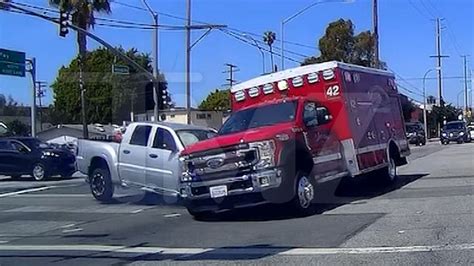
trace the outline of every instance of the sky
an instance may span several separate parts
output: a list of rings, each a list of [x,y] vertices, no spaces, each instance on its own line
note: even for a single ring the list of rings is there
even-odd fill
[[[463,63],[461,55],[468,54],[470,70],[474,65],[474,0],[379,0],[379,20],[380,56],[397,75],[399,90],[418,101],[422,101],[422,78],[426,71],[435,67],[435,59],[429,57],[435,53],[435,17],[442,17],[442,53],[450,57],[443,60],[444,98],[455,105],[462,99],[463,79]],[[214,30],[193,47],[191,55],[192,86],[192,102],[195,107],[211,91],[222,87],[227,77],[225,64],[230,63],[238,66],[239,71],[234,74],[237,81],[244,81],[262,74],[262,57],[257,47],[241,41],[218,30]],[[57,25],[33,17],[0,11],[0,48],[22,51],[29,57],[35,57],[37,61],[37,79],[52,85],[61,66],[68,64],[77,52],[75,35],[71,31],[66,38],[59,37]],[[274,31],[280,39],[280,22],[315,1],[306,0],[192,0],[192,18],[195,24],[201,22],[228,25],[227,29],[255,33],[254,39],[260,40],[264,31]],[[372,0],[354,0],[347,3],[320,3],[285,25],[285,48],[287,55],[298,61],[303,61],[302,55],[318,55],[317,43],[329,23],[340,18],[353,20],[356,33],[372,29]],[[159,31],[159,68],[165,73],[174,102],[179,106],[184,106],[185,31],[164,29]],[[140,52],[151,53],[152,41],[152,31],[144,29],[119,29],[96,25],[92,32],[116,47],[137,48]],[[145,11],[141,0],[117,0],[112,5],[112,15],[99,14],[98,17],[116,19],[148,24],[152,22],[150,14]],[[32,100],[31,81],[28,77],[23,78],[0,76],[0,93],[14,97],[19,102],[29,106]],[[160,24],[182,26],[183,20],[169,17],[164,14],[185,17],[185,0],[148,0],[153,9],[161,13]],[[427,94],[437,96],[437,85],[434,72],[427,81]],[[47,7],[48,0],[15,0],[15,2]],[[48,104],[54,101],[54,94],[48,89],[44,101]],[[204,31],[195,29],[192,34],[193,41],[198,39]],[[285,68],[298,67],[298,63],[285,60]],[[89,51],[100,46],[90,39],[88,43]],[[266,52],[265,57],[267,69],[270,65],[270,55]],[[236,37],[245,40],[249,37],[240,32]],[[275,52],[279,53],[280,42],[275,42]],[[274,56],[275,64],[280,64],[280,57]]]

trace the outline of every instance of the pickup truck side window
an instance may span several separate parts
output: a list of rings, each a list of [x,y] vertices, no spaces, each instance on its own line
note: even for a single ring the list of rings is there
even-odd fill
[[[129,144],[131,145],[146,146],[147,146],[148,141],[149,137],[152,127],[150,126],[137,126],[134,131],[133,133]]]
[[[172,135],[169,131],[162,128],[158,128],[156,132],[153,144],[153,148],[168,150],[173,151],[177,151],[177,147],[174,139]]]

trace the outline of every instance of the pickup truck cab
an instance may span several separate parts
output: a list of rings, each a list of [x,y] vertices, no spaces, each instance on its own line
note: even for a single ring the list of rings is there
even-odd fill
[[[131,123],[123,135],[120,143],[85,140],[78,140],[78,146],[77,163],[79,171],[87,175],[86,181],[90,184],[91,193],[98,201],[109,201],[113,196],[115,186],[136,188],[151,192],[174,197],[178,196],[179,177],[181,173],[178,158],[181,151],[187,146],[214,136],[216,131],[207,128],[181,124],[158,122]]]

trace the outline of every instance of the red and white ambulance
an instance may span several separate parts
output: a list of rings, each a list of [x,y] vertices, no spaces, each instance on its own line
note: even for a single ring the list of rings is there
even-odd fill
[[[406,158],[410,152],[406,137],[399,96],[393,74],[386,71],[342,63],[336,61],[299,67],[258,77],[234,86],[231,91],[233,113],[224,124],[215,138],[200,142],[185,149],[180,157],[183,167],[180,195],[184,198],[189,212],[196,217],[208,212],[250,206],[265,203],[289,203],[302,214],[309,212],[313,201],[316,197],[315,186],[319,183],[332,179],[344,177],[355,177],[376,170],[382,171],[379,177],[390,183],[396,179],[396,167],[407,163]]]

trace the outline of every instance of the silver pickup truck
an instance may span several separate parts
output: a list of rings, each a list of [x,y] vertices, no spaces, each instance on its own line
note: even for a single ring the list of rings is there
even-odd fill
[[[136,188],[168,196],[175,197],[179,195],[178,188],[181,171],[178,158],[181,151],[187,146],[202,140],[215,136],[215,130],[206,128],[182,124],[166,123],[143,122],[130,124],[123,135],[121,143],[95,141],[89,140],[78,140],[77,161],[78,170],[87,176],[86,180],[89,184],[93,196],[100,201],[108,201],[112,199],[115,187]]]

